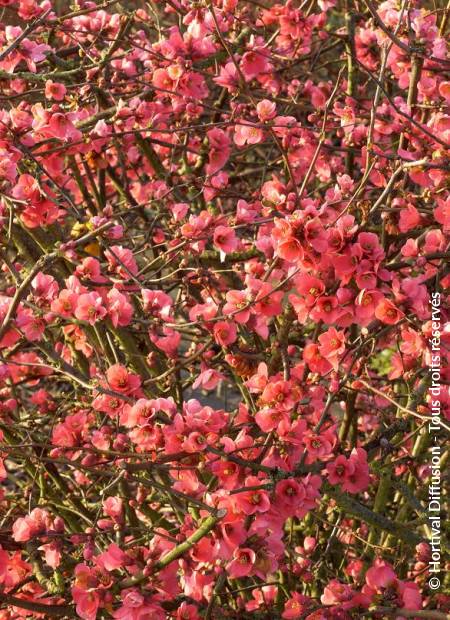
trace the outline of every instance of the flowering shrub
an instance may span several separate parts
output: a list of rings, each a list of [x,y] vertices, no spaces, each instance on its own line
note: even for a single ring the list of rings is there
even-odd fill
[[[442,387],[439,396],[442,442],[449,425],[447,298],[450,218],[449,184],[450,84],[446,37],[449,10],[443,2],[347,0],[296,1],[181,0],[78,2],[70,7],[56,0],[0,0],[0,189],[2,274],[0,304],[0,453],[1,459],[0,618],[115,618],[125,620],[448,618],[449,598],[427,586],[430,526],[427,519],[430,435],[426,428],[436,405],[428,389],[437,329],[429,299],[440,299]]]

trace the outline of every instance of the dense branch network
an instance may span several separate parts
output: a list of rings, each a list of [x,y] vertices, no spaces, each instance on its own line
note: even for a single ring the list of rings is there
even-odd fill
[[[77,3],[70,7],[56,0],[2,0],[0,31],[0,191],[2,275],[0,297],[0,506],[0,619],[70,617],[139,620],[430,618],[448,618],[449,597],[429,591],[425,577],[431,551],[426,513],[430,436],[426,427],[436,412],[428,388],[439,320],[440,416],[439,454],[443,468],[448,457],[443,445],[449,427],[448,318],[450,79],[446,38],[449,10],[442,2],[335,0],[272,2],[231,0]],[[439,300],[436,320],[429,300]]]

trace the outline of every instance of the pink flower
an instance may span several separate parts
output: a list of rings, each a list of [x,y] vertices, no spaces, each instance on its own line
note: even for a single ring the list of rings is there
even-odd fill
[[[265,99],[257,103],[256,110],[258,115],[259,121],[264,122],[273,119],[276,115],[276,103]]]
[[[3,583],[6,575],[7,573],[7,569],[9,560],[9,556],[7,552],[0,547],[0,583]]]
[[[319,433],[316,433],[312,430],[305,433],[303,437],[303,442],[305,446],[306,456],[306,463],[312,463],[318,460],[325,460],[330,456],[337,441],[335,427],[333,426],[328,429]]]
[[[74,314],[77,304],[78,298],[77,294],[67,289],[63,289],[59,294],[59,296],[51,302],[51,311],[63,317],[68,318]]]
[[[45,84],[45,95],[47,99],[52,99],[56,101],[62,101],[66,95],[67,89],[63,84],[55,82],[51,80],[47,80]]]
[[[253,125],[247,124],[235,124],[234,143],[239,146],[244,146],[247,144],[257,144],[263,141],[264,133],[262,129]]]
[[[214,244],[219,250],[225,254],[227,254],[236,250],[238,246],[238,240],[233,229],[227,226],[219,225],[214,231]]]
[[[101,274],[101,267],[99,262],[96,258],[90,257],[85,257],[77,266],[75,272],[76,276],[95,282],[100,282],[105,281],[104,277]]]
[[[274,291],[272,285],[267,282],[264,282],[254,279],[249,281],[249,286],[254,298],[254,311],[256,315],[260,315],[264,317],[269,317],[278,316],[282,311],[282,300],[284,296],[283,291]]]
[[[197,607],[193,604],[189,604],[185,601],[183,601],[176,611],[176,620],[201,620]]]
[[[14,522],[12,530],[12,534],[13,538],[16,542],[27,541],[32,538],[32,527],[26,518],[19,518]]]
[[[344,332],[338,332],[334,327],[330,327],[327,331],[321,334],[318,338],[319,344],[318,348],[320,355],[328,360],[331,364],[334,370],[337,371],[339,366],[339,360],[345,351],[345,337]]]
[[[75,568],[74,574],[75,576],[75,582],[71,589],[72,596],[76,606],[77,615],[84,620],[95,620],[101,601],[99,587],[99,577],[102,577],[102,586],[108,585],[107,572],[104,576],[101,571],[95,571],[84,564],[78,564]]]
[[[315,251],[320,253],[325,252],[328,248],[328,234],[319,218],[314,218],[306,222],[304,229],[304,235],[306,240]]]
[[[421,610],[423,602],[421,593],[419,589],[419,585],[414,582],[410,582],[400,581],[398,587],[398,588],[402,603],[402,608],[410,610]]]
[[[213,78],[214,82],[223,87],[227,89],[230,93],[234,93],[238,89],[239,81],[239,75],[236,67],[233,62],[229,62],[224,66],[220,66],[220,72],[218,77]]]
[[[59,287],[54,277],[50,275],[46,275],[41,272],[39,272],[32,281],[31,286],[32,286],[33,294],[38,301],[43,302],[51,302],[55,298],[58,293]]]
[[[39,508],[35,508],[25,517],[16,519],[12,526],[13,539],[17,542],[25,542],[54,528],[57,520],[53,521],[49,513],[45,510]],[[58,524],[58,526],[61,531],[61,528]]]
[[[225,378],[223,374],[212,368],[208,368],[206,365],[202,364],[202,370],[193,384],[192,387],[194,389],[200,388],[208,391],[216,388],[219,382]]]
[[[372,260],[381,260],[384,256],[384,251],[380,244],[378,236],[375,233],[363,232],[358,235],[357,239],[360,246],[364,255]]]
[[[173,302],[172,298],[162,291],[156,290],[151,290],[143,288],[141,291],[143,302],[144,311],[147,312],[153,316],[163,319],[168,319],[171,313]]]
[[[226,293],[226,302],[223,308],[223,312],[225,315],[232,314],[234,320],[241,324],[245,324],[249,320],[250,314],[250,310],[247,295],[244,291],[233,290]]]
[[[122,606],[112,614],[113,618],[121,620],[144,620],[149,617],[153,620],[164,620],[166,616],[165,612],[158,604],[147,600],[135,587],[122,591]]]
[[[308,365],[312,372],[318,373],[323,376],[329,372],[332,368],[331,363],[320,354],[319,347],[316,343],[308,343],[305,347],[303,351],[303,359]]]
[[[169,327],[165,326],[162,329],[162,335],[149,332],[150,338],[161,351],[164,351],[167,356],[173,358],[177,356],[178,348],[181,341],[181,334],[177,331]]]
[[[177,88],[182,96],[192,98],[200,101],[208,96],[208,88],[204,77],[199,73],[188,71],[183,74],[178,81]]]
[[[350,475],[354,473],[354,463],[352,463],[343,455],[339,455],[335,460],[327,464],[326,467],[329,482],[332,484],[336,484],[343,483]]]
[[[115,288],[112,288],[107,295],[107,310],[114,327],[121,326],[126,326],[130,323],[133,313],[133,307],[129,301],[127,296]]]
[[[14,183],[17,175],[17,166],[15,161],[11,158],[11,154],[7,149],[0,147],[0,179],[5,179],[11,183]]]
[[[181,447],[185,451],[189,453],[194,453],[201,452],[206,449],[208,443],[213,443],[216,438],[211,434],[207,436],[200,432],[195,431],[190,433],[182,443]]]
[[[126,367],[120,364],[116,364],[108,368],[106,375],[107,386],[116,391],[125,394],[134,394],[139,390],[141,383],[141,378],[136,374],[129,372]]]
[[[338,299],[334,296],[321,296],[317,301],[314,307],[310,312],[310,318],[316,321],[320,320],[329,325],[330,325],[334,322],[338,315]]]
[[[374,317],[376,309],[383,297],[382,292],[375,290],[369,290],[363,289],[358,295],[355,300],[355,317],[361,325],[367,325]]]
[[[312,307],[315,303],[318,298],[323,294],[325,290],[325,286],[323,282],[316,277],[306,274],[302,274],[302,277],[296,280],[296,289],[299,294],[304,297],[305,303],[308,307]]]
[[[136,276],[138,272],[138,267],[132,251],[121,246],[112,246],[107,250],[105,251],[105,255],[108,261],[109,270],[117,274],[121,277],[126,280],[130,279],[130,276]]]
[[[249,576],[252,573],[256,559],[256,554],[251,548],[238,548],[234,553],[232,562],[227,566],[227,571],[232,578],[237,578]]]
[[[421,219],[420,213],[418,211],[413,205],[410,204],[400,211],[399,224],[399,228],[400,232],[408,232],[408,231],[418,227],[420,225]]]
[[[76,587],[72,587],[72,596],[75,603],[77,615],[84,620],[96,620],[98,609],[100,605],[100,596],[98,592],[94,591],[87,591]]]
[[[255,416],[255,420],[259,427],[266,433],[276,429],[284,423],[288,423],[290,419],[288,411],[284,411],[280,409],[267,407],[262,409],[257,412]]]
[[[155,87],[158,88],[169,91],[172,91],[174,87],[174,82],[169,75],[168,70],[161,68],[156,68],[152,75],[152,82]]]
[[[323,605],[337,605],[348,601],[352,599],[354,592],[349,585],[340,583],[337,579],[333,579],[325,588],[323,593],[320,599]]]
[[[103,505],[103,513],[108,516],[112,518],[116,523],[123,523],[124,503],[124,499],[114,496],[110,496],[104,500]]]
[[[289,381],[283,380],[271,381],[265,387],[261,396],[261,403],[269,405],[280,410],[291,411],[294,407],[295,403],[300,399],[300,392],[299,388]]]
[[[356,493],[366,490],[369,484],[370,480],[369,470],[367,462],[367,453],[361,448],[354,449],[348,459],[342,455],[338,456],[333,462],[327,464],[326,468],[329,481],[332,484],[342,484],[342,490],[352,493]]]
[[[254,48],[253,50],[246,52],[243,56],[240,64],[240,68],[246,80],[250,80],[258,76],[263,73],[270,71],[271,67],[267,57],[268,52],[261,48]]]
[[[224,166],[228,159],[230,154],[230,141],[226,133],[222,130],[218,128],[213,128],[206,133],[210,144],[209,158],[209,162],[206,169],[208,175],[212,175],[219,171]]]
[[[78,445],[87,438],[90,419],[86,412],[80,411],[72,415],[66,416],[62,422],[58,424],[53,428],[52,439],[52,443],[57,446],[61,446],[70,447]]]
[[[300,504],[302,503],[306,496],[306,491],[303,485],[298,483],[295,479],[290,479],[286,480],[282,480],[278,482],[275,489],[276,507],[285,518],[294,516]]]
[[[255,476],[246,477],[245,486],[257,487],[255,490],[244,491],[240,492],[233,496],[233,502],[236,510],[245,514],[246,515],[252,515],[256,513],[262,513],[268,511],[271,505],[267,491],[266,490],[258,488],[263,485],[263,481]]]
[[[377,561],[375,565],[367,570],[365,577],[366,584],[370,587],[377,591],[390,587],[397,581],[397,577],[394,571],[390,565],[382,561]]]
[[[52,50],[48,44],[40,44],[26,38],[22,42],[20,46],[20,52],[28,67],[29,71],[35,73],[37,70],[36,63],[40,62],[46,58],[46,53]]]
[[[309,602],[311,599],[297,592],[293,592],[289,599],[285,603],[284,610],[281,617],[285,620],[297,620],[303,615],[305,611],[308,607]]]
[[[106,308],[103,305],[103,300],[97,293],[91,292],[79,296],[76,303],[75,316],[78,320],[86,321],[92,325],[106,316],[107,312]]]
[[[390,325],[394,325],[400,321],[404,317],[404,313],[397,308],[394,304],[384,297],[378,304],[375,310],[375,317],[384,323]]]
[[[214,326],[213,331],[216,342],[222,346],[226,347],[235,342],[237,338],[237,329],[234,323],[227,321],[218,321]]]
[[[241,519],[235,515],[232,520],[228,520],[220,526],[219,534],[220,536],[220,548],[226,559],[231,558],[236,549],[244,543],[247,537],[247,531]],[[232,464],[226,463],[227,468]]]
[[[296,511],[296,516],[301,519],[311,510],[315,507],[320,496],[319,490],[323,481],[320,476],[308,474],[305,478],[302,479],[302,484],[305,489],[305,497],[298,505]]]
[[[62,544],[58,541],[54,541],[52,542],[41,546],[37,549],[44,551],[44,555],[45,561],[51,568],[56,569],[60,565],[62,556]]]
[[[97,563],[108,572],[124,567],[128,564],[130,559],[128,557],[118,546],[117,544],[113,543],[109,545],[107,550],[99,555],[95,558]]]
[[[279,257],[289,262],[296,262],[303,259],[304,255],[304,251],[301,244],[299,240],[291,236],[290,236],[285,239],[281,241],[278,245],[276,250]]]
[[[32,176],[28,174],[21,174],[18,178],[16,183],[13,188],[12,193],[14,197],[20,200],[28,201],[33,202],[38,200],[41,194],[40,187],[37,179]]]
[[[25,207],[20,216],[20,218],[25,226],[29,228],[35,228],[45,226],[49,226],[55,222],[59,217],[65,213],[64,211],[58,208],[58,207],[53,201],[45,199],[44,197],[40,197],[36,202]]]
[[[304,258],[304,251],[301,240],[302,232],[301,222],[291,222],[278,218],[274,219],[275,226],[271,234],[275,251],[279,257],[289,262],[296,262]]]
[[[366,490],[370,482],[369,470],[367,460],[367,454],[364,449],[360,448],[353,449],[349,458],[349,464],[350,466],[348,472],[342,485],[342,490],[352,493],[357,493]]]
[[[16,325],[20,331],[22,331],[27,340],[32,342],[41,340],[45,331],[46,323],[42,318],[35,316],[31,310],[27,309],[22,309],[18,314],[16,321]]]
[[[77,141],[81,139],[82,134],[74,125],[67,115],[58,112],[51,115],[48,127],[46,131],[51,137],[58,138],[65,141],[71,140],[72,141]]]

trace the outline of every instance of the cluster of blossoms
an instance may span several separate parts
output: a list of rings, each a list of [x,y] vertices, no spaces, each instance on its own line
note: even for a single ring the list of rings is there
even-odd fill
[[[450,421],[448,304],[450,209],[450,62],[446,39],[449,11],[442,2],[349,0],[288,1],[184,0],[77,2],[70,6],[56,0],[0,0],[0,507],[0,619],[63,618],[141,620],[350,620],[360,618],[448,618],[450,598],[426,585],[431,549],[423,519],[430,479],[428,417],[437,415],[427,368],[439,362],[441,385],[438,400],[442,442]],[[437,319],[429,300],[439,294]]]

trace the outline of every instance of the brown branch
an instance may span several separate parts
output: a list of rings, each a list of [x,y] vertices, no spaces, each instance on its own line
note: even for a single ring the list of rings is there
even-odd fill
[[[364,0],[365,3],[377,25],[397,46],[409,55],[416,54],[428,60],[448,65],[450,65],[450,61],[448,60],[426,55],[419,50],[412,48],[401,40],[398,36],[391,32],[383,22],[376,10],[375,6],[371,0]]]
[[[43,14],[27,26],[17,38],[4,50],[0,54],[0,62],[4,60],[10,53],[16,49],[25,38],[44,22],[46,18],[52,10],[51,8],[46,10]]]
[[[12,606],[24,609],[49,616],[58,617],[68,616],[73,617],[77,617],[77,616],[73,607],[68,605],[50,605],[16,597],[6,594],[0,593],[0,602],[8,606]]]
[[[0,340],[2,339],[9,327],[13,319],[15,313],[21,301],[27,292],[32,281],[39,271],[46,265],[54,260],[57,256],[56,252],[43,256],[34,266],[16,291],[9,306],[8,310],[1,326],[0,327]]]

